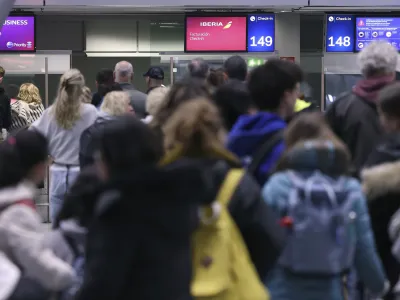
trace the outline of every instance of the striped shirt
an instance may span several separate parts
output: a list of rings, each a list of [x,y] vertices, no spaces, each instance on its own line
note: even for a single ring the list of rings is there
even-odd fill
[[[9,132],[16,131],[20,129],[28,127],[35,121],[40,118],[44,110],[44,106],[42,104],[30,103],[29,104],[20,100],[18,100],[11,104],[12,118],[12,123]]]

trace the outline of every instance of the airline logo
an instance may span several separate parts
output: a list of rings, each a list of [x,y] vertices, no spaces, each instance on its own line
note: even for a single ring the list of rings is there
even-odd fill
[[[232,21],[230,21],[225,25],[221,22],[200,22],[200,26],[207,27],[223,27],[223,29],[229,29],[232,25]]]
[[[230,21],[222,28],[225,29],[229,29],[232,25],[232,21]]]

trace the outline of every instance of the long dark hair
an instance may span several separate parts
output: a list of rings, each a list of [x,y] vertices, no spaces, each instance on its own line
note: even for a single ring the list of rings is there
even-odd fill
[[[141,121],[133,116],[122,116],[115,120],[105,125],[101,139],[99,148],[102,160],[105,163],[110,174],[127,172],[145,165],[154,165],[160,160],[163,153],[163,149],[162,142],[153,130]]]
[[[25,179],[34,166],[47,160],[48,154],[47,141],[45,137],[38,132],[29,130],[24,130],[9,138],[1,143],[0,144],[0,188],[10,187],[16,185]]]

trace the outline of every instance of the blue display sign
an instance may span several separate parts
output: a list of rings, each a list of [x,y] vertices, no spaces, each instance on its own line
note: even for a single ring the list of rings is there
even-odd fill
[[[400,17],[356,17],[356,51],[360,51],[366,46],[373,41],[380,40],[385,40],[391,44],[400,51]]]
[[[326,52],[354,52],[354,16],[350,15],[327,15],[326,30],[326,38],[325,42],[326,46]]]
[[[247,24],[247,48],[248,52],[274,52],[275,48],[275,18],[274,14],[252,14],[248,15]]]

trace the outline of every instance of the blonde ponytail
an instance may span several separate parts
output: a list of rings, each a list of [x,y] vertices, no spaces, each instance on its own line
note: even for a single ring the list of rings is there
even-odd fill
[[[71,129],[80,118],[81,98],[85,84],[84,76],[76,69],[70,69],[61,76],[58,92],[53,108],[54,113],[57,124],[64,129]]]
[[[190,100],[180,105],[168,120],[163,127],[165,146],[168,150],[178,145],[181,145],[189,152],[214,153],[218,149],[224,148],[224,144],[225,134],[220,116],[217,108],[211,101],[205,98],[199,98]]]

